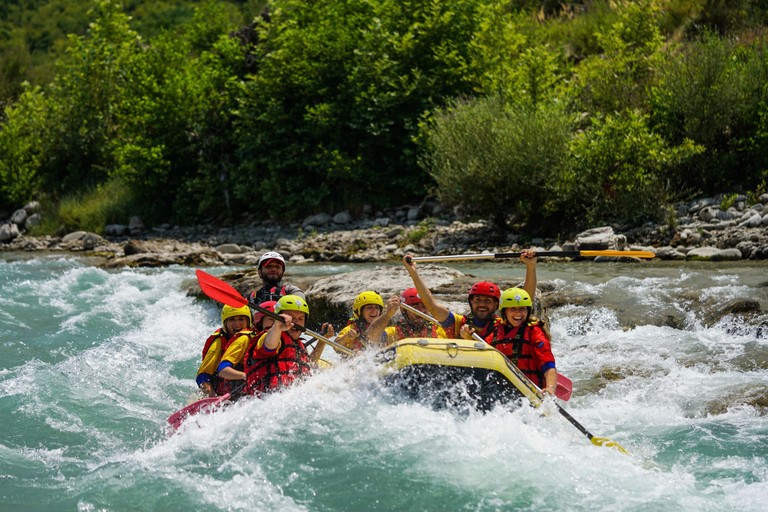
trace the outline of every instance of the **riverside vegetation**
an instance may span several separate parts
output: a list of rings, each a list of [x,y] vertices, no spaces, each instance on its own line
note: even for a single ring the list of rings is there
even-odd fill
[[[149,225],[229,225],[300,221],[313,213],[349,211],[363,217],[365,204],[376,210],[420,201],[427,193],[463,218],[484,219],[525,239],[567,237],[585,228],[610,223],[640,229],[648,221],[674,228],[676,216],[668,206],[727,191],[727,197],[743,196],[744,208],[759,204],[768,182],[768,7],[760,0],[652,0],[624,1],[452,0],[417,2],[394,0],[194,2],[195,12],[162,19],[153,14],[177,4],[168,1],[151,8],[139,1],[95,0],[86,15],[70,1],[35,2],[43,12],[73,13],[74,34],[55,46],[56,67],[27,76],[33,84],[21,84],[25,60],[10,50],[24,38],[11,29],[3,31],[3,113],[0,119],[0,209],[9,214],[34,199],[43,209],[30,234],[57,237],[78,229],[106,235],[106,227],[139,215]],[[3,7],[0,14],[5,27],[22,8]]]

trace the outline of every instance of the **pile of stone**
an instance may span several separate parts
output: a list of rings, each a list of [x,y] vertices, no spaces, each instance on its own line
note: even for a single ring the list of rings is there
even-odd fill
[[[6,243],[21,236],[23,232],[38,224],[42,218],[40,212],[41,207],[39,202],[35,201],[29,203],[22,208],[15,211],[8,220],[0,225],[0,242]]]

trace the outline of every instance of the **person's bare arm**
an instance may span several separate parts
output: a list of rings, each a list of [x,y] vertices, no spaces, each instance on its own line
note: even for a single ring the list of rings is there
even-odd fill
[[[520,259],[526,266],[526,274],[524,286],[524,290],[530,295],[532,302],[535,297],[537,287],[536,264],[537,263],[536,252],[534,249],[523,249]]]
[[[383,313],[373,320],[368,329],[367,333],[367,337],[370,344],[378,346],[381,344],[381,339],[384,332],[390,321],[399,310],[400,300],[399,296],[392,296],[387,302],[386,308]]]
[[[246,380],[246,375],[244,372],[236,370],[231,367],[225,367],[218,372],[219,377],[223,378],[227,380]]]
[[[441,322],[445,321],[450,316],[450,311],[444,306],[436,302],[431,292],[418,273],[416,269],[416,263],[410,258],[414,257],[410,254],[403,256],[403,264],[409,273],[423,303],[426,308],[434,318]]]

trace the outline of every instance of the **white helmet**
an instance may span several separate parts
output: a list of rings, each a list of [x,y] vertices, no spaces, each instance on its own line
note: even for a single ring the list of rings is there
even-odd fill
[[[267,252],[262,255],[259,259],[257,269],[261,269],[263,265],[268,263],[271,260],[278,260],[281,264],[284,270],[285,268],[285,260],[281,254],[273,251],[274,252]]]

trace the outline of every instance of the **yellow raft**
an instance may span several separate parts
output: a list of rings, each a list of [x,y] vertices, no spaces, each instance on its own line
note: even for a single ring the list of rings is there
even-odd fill
[[[524,398],[528,400],[535,406],[541,405],[542,399],[540,393],[525,375],[502,354],[488,344],[465,339],[441,339],[407,338],[385,348],[377,354],[376,359],[384,369],[384,382],[398,393],[409,398],[427,402],[438,407],[460,405],[469,405],[481,410],[489,410],[498,403],[519,401]]]

